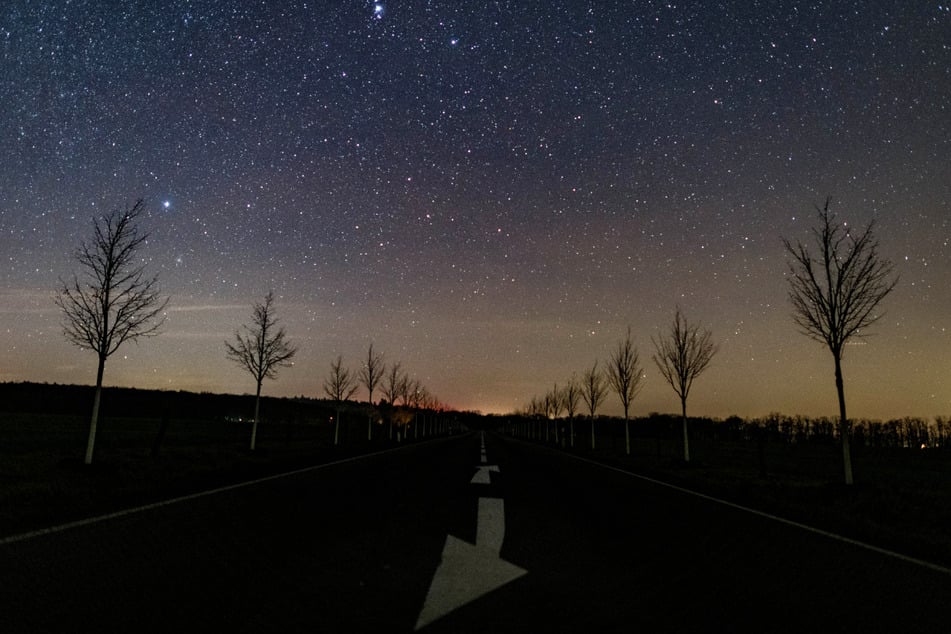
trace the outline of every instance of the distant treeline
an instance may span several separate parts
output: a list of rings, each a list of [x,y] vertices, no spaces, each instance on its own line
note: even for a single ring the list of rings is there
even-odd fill
[[[219,394],[203,392],[170,391],[115,387],[104,387],[101,415],[114,418],[169,418],[178,420],[249,421],[253,415],[254,395]],[[88,416],[92,406],[95,387],[88,386],[22,382],[16,383],[0,383],[0,421],[4,412],[75,416]],[[261,416],[263,422],[302,424],[331,422],[338,411],[335,401],[304,397],[282,398],[261,396]],[[344,417],[359,413],[362,420],[371,413],[377,422],[391,421],[398,426],[409,421],[413,412],[430,410],[400,406],[393,407],[383,400],[372,407],[368,402],[344,401],[339,410]],[[478,413],[439,410],[444,418],[475,428],[479,428],[482,417]]]
[[[102,415],[109,417],[136,418],[160,418],[166,416],[176,419],[219,420],[248,420],[253,414],[254,396],[137,389],[133,388],[105,387],[102,402]],[[0,383],[0,412],[88,416],[92,406],[94,386],[29,383]],[[261,406],[262,418],[276,422],[297,423],[326,421],[335,414],[333,402],[302,397],[296,398],[262,397]],[[351,408],[358,404],[348,403]]]
[[[744,419],[734,415],[725,419],[694,417],[689,418],[691,436],[710,441],[728,441],[825,444],[832,445],[838,441],[838,422],[835,418],[796,416],[773,413],[761,418]],[[854,446],[865,447],[951,448],[951,417],[939,417],[932,420],[915,417],[907,417],[885,421],[857,419],[851,421],[851,439]],[[680,416],[652,413],[645,417],[631,419],[631,434],[635,437],[647,438],[674,437],[680,424]],[[504,424],[508,426],[521,425],[523,434],[527,433],[537,439],[545,438],[546,433],[554,439],[556,429],[562,438],[570,426],[566,418],[550,419],[539,416],[518,416],[508,418]],[[610,439],[623,436],[623,419],[599,415],[596,419],[598,434]],[[587,428],[590,420],[585,416],[577,416],[574,426]],[[584,435],[577,431],[577,435],[584,441]]]

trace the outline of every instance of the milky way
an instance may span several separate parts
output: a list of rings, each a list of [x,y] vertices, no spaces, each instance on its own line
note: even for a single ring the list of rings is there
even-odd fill
[[[119,350],[106,367],[106,384],[240,393],[254,389],[250,379],[226,361],[223,343],[271,288],[289,337],[301,347],[296,364],[264,387],[267,394],[316,396],[335,356],[355,368],[371,341],[452,407],[509,412],[607,356],[630,324],[648,376],[632,412],[675,411],[679,404],[650,361],[651,339],[668,325],[677,306],[712,330],[721,351],[690,397],[691,411],[717,416],[837,412],[830,354],[798,333],[790,315],[781,238],[806,239],[816,206],[830,196],[840,220],[862,227],[874,218],[884,252],[902,277],[871,337],[846,351],[844,372],[851,414],[872,417],[951,415],[951,202],[951,7],[933,2],[550,2],[341,2],[281,3],[175,2],[145,3],[13,1],[0,9],[0,380],[92,383],[95,356],[66,344],[52,298],[59,280],[76,270],[71,254],[90,233],[94,216],[144,198],[151,237],[143,255],[171,298],[163,335]]]

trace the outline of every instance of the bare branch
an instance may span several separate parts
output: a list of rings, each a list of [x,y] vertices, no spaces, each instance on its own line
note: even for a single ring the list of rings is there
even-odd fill
[[[373,392],[382,379],[383,375],[385,371],[384,356],[383,352],[375,352],[371,343],[369,347],[366,361],[359,371],[359,380],[368,389],[368,401],[372,404]]]
[[[581,385],[581,397],[588,408],[590,416],[593,419],[598,408],[605,398],[607,391],[604,382],[604,375],[598,368],[598,363],[596,360],[592,367],[583,374]]]
[[[164,321],[162,316],[168,301],[159,291],[157,277],[146,277],[144,265],[135,265],[137,252],[147,239],[149,234],[140,234],[136,224],[143,209],[143,201],[139,200],[127,211],[115,210],[94,222],[94,236],[91,242],[81,244],[75,255],[80,266],[83,282],[77,274],[68,282],[62,281],[56,303],[64,313],[64,336],[72,343],[82,348],[94,350],[102,359],[109,358],[124,342],[158,334]]]
[[[625,339],[619,342],[617,347],[612,355],[607,368],[607,378],[610,385],[620,398],[624,412],[624,418],[628,418],[630,406],[640,389],[643,373],[639,360],[639,354],[632,341],[630,327],[628,327]]]
[[[349,369],[343,368],[342,363],[342,356],[338,356],[331,364],[331,372],[329,378],[324,381],[323,388],[328,397],[335,401],[340,402],[349,400],[357,390],[359,386],[355,377]]]
[[[802,333],[827,345],[834,355],[841,356],[847,340],[867,335],[864,331],[883,316],[875,311],[880,303],[894,288],[899,278],[893,275],[894,265],[879,254],[879,244],[874,234],[874,222],[870,223],[857,237],[844,225],[837,222],[830,209],[831,200],[827,199],[823,208],[816,207],[819,223],[812,232],[820,256],[814,256],[808,246],[783,240],[784,247],[793,260],[789,264],[789,295],[793,308],[793,318]]]
[[[252,326],[243,325],[244,333],[236,330],[234,342],[225,342],[228,358],[249,371],[255,379],[259,388],[265,378],[276,379],[278,368],[291,366],[291,361],[298,349],[288,342],[284,328],[277,326],[278,321],[274,316],[273,301],[273,292],[269,292],[262,303],[253,305]]]
[[[701,328],[699,324],[691,325],[685,320],[678,306],[675,315],[675,319],[667,335],[656,339],[652,338],[656,351],[652,358],[663,376],[682,400],[686,400],[694,380],[707,368],[718,349],[712,342],[712,332]]]

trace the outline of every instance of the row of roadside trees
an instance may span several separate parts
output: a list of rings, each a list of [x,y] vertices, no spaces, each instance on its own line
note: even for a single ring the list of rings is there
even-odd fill
[[[633,342],[630,326],[625,338],[619,341],[604,367],[599,369],[599,360],[583,372],[580,379],[574,374],[561,389],[556,385],[542,397],[533,397],[523,414],[557,419],[563,411],[568,414],[570,443],[574,444],[574,419],[580,403],[585,404],[590,420],[591,447],[596,448],[595,420],[598,410],[612,391],[619,398],[623,411],[626,454],[631,454],[630,407],[643,386],[644,372],[640,362],[640,354]],[[698,324],[689,324],[678,306],[672,325],[666,334],[653,340],[655,354],[651,356],[661,374],[679,397],[681,403],[683,456],[685,463],[690,461],[688,422],[686,404],[693,382],[709,365],[717,350],[712,340],[712,333]]]
[[[854,482],[850,447],[851,425],[847,415],[841,359],[850,340],[867,336],[869,327],[883,316],[878,307],[898,282],[893,263],[881,255],[873,221],[863,229],[854,231],[831,212],[831,199],[827,198],[823,207],[816,206],[817,224],[811,229],[812,243],[782,239],[788,258],[787,280],[793,320],[802,334],[825,345],[833,356],[835,382],[839,407],[838,434],[841,445],[844,480],[848,486]],[[619,343],[603,372],[599,371],[597,360],[579,381],[573,377],[565,389],[555,388],[543,397],[533,399],[526,410],[531,414],[557,417],[563,408],[573,420],[575,407],[571,403],[576,390],[587,406],[591,421],[591,446],[595,447],[594,422],[597,409],[608,393],[608,385],[619,396],[624,412],[626,449],[630,454],[629,406],[640,387],[643,374],[628,330],[627,338]],[[684,461],[690,461],[686,408],[687,398],[694,380],[707,368],[718,348],[712,343],[710,331],[688,323],[678,307],[672,327],[658,339],[652,339],[656,351],[652,357],[663,377],[676,393],[681,402]]]
[[[144,209],[143,201],[139,200],[127,210],[117,209],[94,221],[92,240],[82,242],[75,255],[80,271],[61,284],[55,301],[64,313],[64,333],[67,340],[81,348],[95,351],[98,361],[96,382],[84,463],[92,464],[97,431],[105,363],[124,343],[160,334],[168,299],[159,292],[157,276],[148,276],[138,252],[148,239],[148,234],[139,231],[138,221]],[[374,412],[384,411],[391,440],[396,426],[407,424],[406,416],[398,416],[395,410],[397,403],[414,411],[443,409],[436,398],[416,379],[411,378],[397,361],[387,368],[382,353],[375,352],[371,343],[366,361],[357,373],[345,368],[340,355],[332,361],[329,374],[323,383],[324,393],[336,403],[334,445],[340,440],[340,419],[344,404],[353,397],[362,384],[367,390],[372,412],[368,415],[367,439],[372,439]],[[250,449],[256,448],[262,386],[265,379],[276,379],[280,369],[291,365],[299,348],[290,341],[276,316],[273,292],[269,292],[261,302],[253,304],[251,321],[236,331],[232,340],[225,342],[227,358],[249,372],[256,386]],[[378,387],[383,396],[378,409],[373,408],[373,394]],[[397,428],[397,437],[406,431]]]
[[[839,408],[839,424],[845,482],[852,485],[853,479],[841,360],[848,341],[866,335],[868,328],[882,316],[877,307],[896,285],[892,262],[880,255],[873,222],[857,233],[835,218],[828,198],[823,207],[816,207],[819,223],[812,229],[813,245],[782,240],[790,259],[787,279],[795,323],[803,334],[826,345],[833,356]],[[56,300],[65,315],[64,332],[67,339],[82,348],[94,350],[98,357],[97,379],[85,461],[92,462],[105,361],[124,343],[158,334],[168,299],[159,293],[156,277],[147,276],[137,252],[149,236],[138,231],[137,220],[144,207],[141,199],[126,211],[116,210],[95,222],[93,240],[82,243],[75,256],[83,274],[62,283]],[[567,409],[571,420],[579,398],[586,403],[592,422],[611,385],[624,407],[626,447],[630,452],[629,409],[644,376],[628,329],[628,337],[620,343],[603,373],[596,362],[578,381],[572,378],[564,393],[555,390],[541,401],[546,409]],[[670,330],[654,341],[654,363],[681,400],[684,460],[690,459],[686,404],[693,381],[707,368],[717,350],[709,331],[686,321],[678,307]],[[254,449],[261,387],[265,378],[275,378],[279,368],[288,366],[297,351],[273,315],[273,293],[269,293],[262,304],[255,304],[252,323],[235,333],[234,342],[226,342],[228,358],[247,369],[256,380],[257,392],[251,445]],[[323,390],[340,404],[355,394],[358,379],[367,387],[371,404],[373,391],[386,374],[381,355],[377,360],[371,345],[367,363],[356,376],[346,369],[338,356]],[[405,405],[424,391],[402,374],[398,363],[390,367],[387,400],[393,405],[399,393]],[[592,447],[596,442],[592,423]]]

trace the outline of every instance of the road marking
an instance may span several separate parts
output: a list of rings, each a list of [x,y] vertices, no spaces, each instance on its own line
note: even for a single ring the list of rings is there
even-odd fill
[[[478,520],[475,546],[451,535],[447,535],[440,563],[435,573],[414,629],[418,630],[457,609],[527,574],[526,570],[504,560],[499,556],[504,538],[504,500],[497,498],[479,498]]]
[[[479,501],[476,540],[476,546],[493,552],[497,557],[500,553],[505,533],[504,512],[504,500],[497,498],[480,498]]]
[[[499,467],[495,465],[481,465],[476,468],[478,469],[470,481],[473,484],[491,484],[490,472],[499,472]]]
[[[392,448],[312,466],[216,488],[110,513],[6,537],[0,539],[0,546],[66,531],[72,529],[94,524],[176,504],[267,482],[344,464],[425,445],[421,443]],[[459,438],[450,436],[431,442],[443,442]]]
[[[909,556],[808,525],[695,491],[589,459],[569,454],[564,454],[579,461],[588,463],[608,470],[617,472],[649,483],[703,499],[770,520],[861,548],[908,563],[929,569],[944,574],[951,575],[951,568]]]
[[[439,564],[435,572],[414,629],[418,630],[451,612],[527,574],[526,570],[504,560],[500,556],[505,534],[504,499],[480,496],[478,506],[475,546],[451,535],[447,535]],[[500,472],[497,465],[486,466],[485,435],[482,431],[481,438],[481,465],[469,483],[490,484],[490,472]]]

